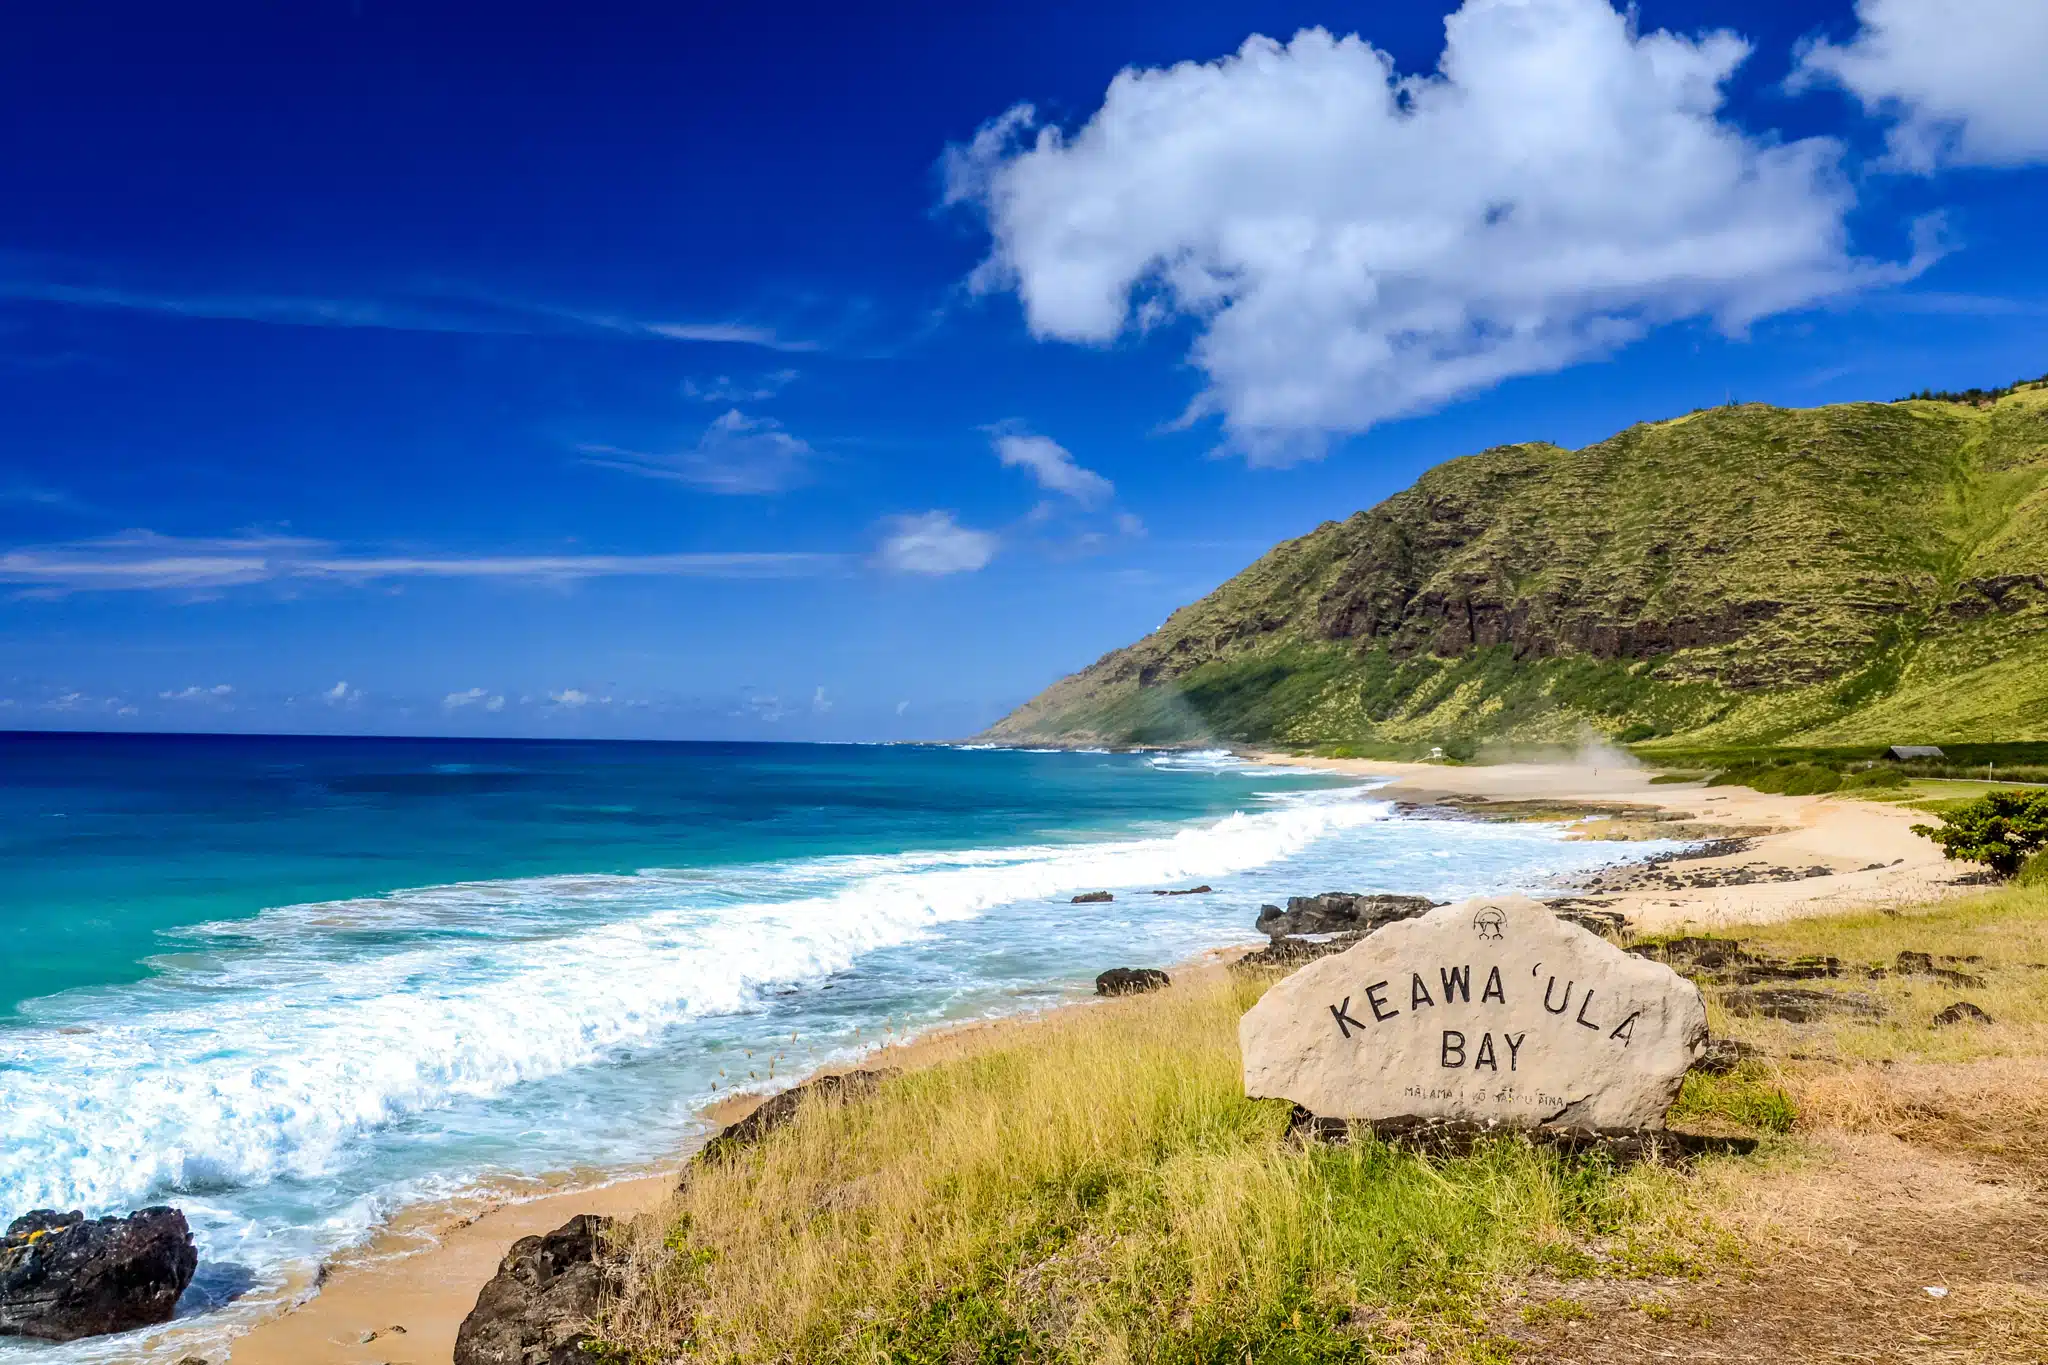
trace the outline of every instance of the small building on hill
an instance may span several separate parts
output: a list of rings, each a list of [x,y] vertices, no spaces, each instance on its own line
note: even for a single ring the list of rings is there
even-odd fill
[[[1945,753],[1940,747],[1931,745],[1891,745],[1886,752],[1886,757],[1893,760],[1936,760],[1945,759]]]

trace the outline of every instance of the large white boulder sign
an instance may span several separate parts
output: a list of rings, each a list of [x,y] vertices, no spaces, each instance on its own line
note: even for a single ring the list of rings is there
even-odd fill
[[[1666,966],[1630,954],[1525,897],[1496,897],[1452,905],[1381,928],[1341,954],[1319,959],[1274,985],[1240,1022],[1245,1088],[1252,1097],[1289,1099],[1322,1117],[1367,1120],[1407,1117],[1464,1119],[1524,1127],[1657,1129],[1708,1036],[1701,991]]]

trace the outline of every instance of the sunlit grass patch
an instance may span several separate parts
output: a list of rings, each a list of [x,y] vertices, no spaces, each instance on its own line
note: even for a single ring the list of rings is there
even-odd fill
[[[1139,999],[1058,1014],[1003,1041],[888,1081],[871,1103],[813,1108],[758,1147],[696,1172],[668,1211],[639,1236],[630,1293],[607,1322],[607,1336],[629,1357],[712,1361],[1029,1360],[1038,1361],[1363,1360],[1408,1346],[1484,1359],[1487,1296],[1503,1279],[1541,1269],[1559,1276],[1668,1270],[1716,1253],[1678,1172],[1565,1156],[1509,1137],[1454,1159],[1428,1159],[1361,1135],[1349,1144],[1307,1145],[1287,1135],[1288,1106],[1244,1098],[1235,1027],[1260,987],[1211,977]]]

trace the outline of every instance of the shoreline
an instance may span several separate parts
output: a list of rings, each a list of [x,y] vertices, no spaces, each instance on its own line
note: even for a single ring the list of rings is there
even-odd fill
[[[1487,819],[1486,803],[1527,802],[1635,807],[1694,817],[1690,824],[1748,830],[1738,850],[1684,860],[1683,873],[1712,882],[1756,865],[1805,871],[1799,878],[1710,885],[1639,885],[1560,894],[1622,912],[1638,930],[1698,932],[1837,911],[1851,906],[1927,900],[1958,892],[1961,870],[1908,830],[1918,814],[1868,802],[1768,795],[1741,788],[1707,789],[1698,784],[1652,784],[1647,769],[1561,764],[1512,764],[1469,767],[1247,753],[1246,761],[1390,780],[1374,796]],[[377,1230],[364,1244],[327,1262],[317,1280],[285,1290],[286,1305],[227,1344],[223,1358],[239,1365],[440,1365],[451,1358],[456,1331],[512,1242],[552,1230],[580,1212],[630,1216],[660,1207],[690,1157],[686,1150],[669,1161],[595,1181],[564,1175],[561,1188],[535,1194],[487,1190],[406,1210]],[[1092,1003],[1083,997],[1016,1014],[955,1023],[872,1049],[850,1063],[821,1066],[792,1080],[880,1064],[913,1068]],[[752,1093],[718,1100],[699,1111],[710,1135],[770,1097]],[[1171,968],[1172,974],[1219,970],[1243,949],[1219,947]],[[1623,864],[1615,881],[1642,880],[1640,865]],[[1639,833],[1582,836],[1631,842]]]

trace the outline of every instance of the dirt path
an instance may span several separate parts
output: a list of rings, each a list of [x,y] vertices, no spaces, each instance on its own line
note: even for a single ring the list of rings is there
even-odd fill
[[[1565,1365],[1633,1365],[1647,1361],[1852,1365],[2020,1365],[2048,1361],[2048,1225],[2041,1172],[1959,1155],[1886,1136],[1855,1137],[1821,1136],[1809,1161],[1758,1181],[1733,1220],[1752,1248],[1749,1266],[1701,1282],[1604,1280],[1535,1286],[1529,1296],[1505,1307],[1496,1330],[1520,1343],[1515,1359]]]

